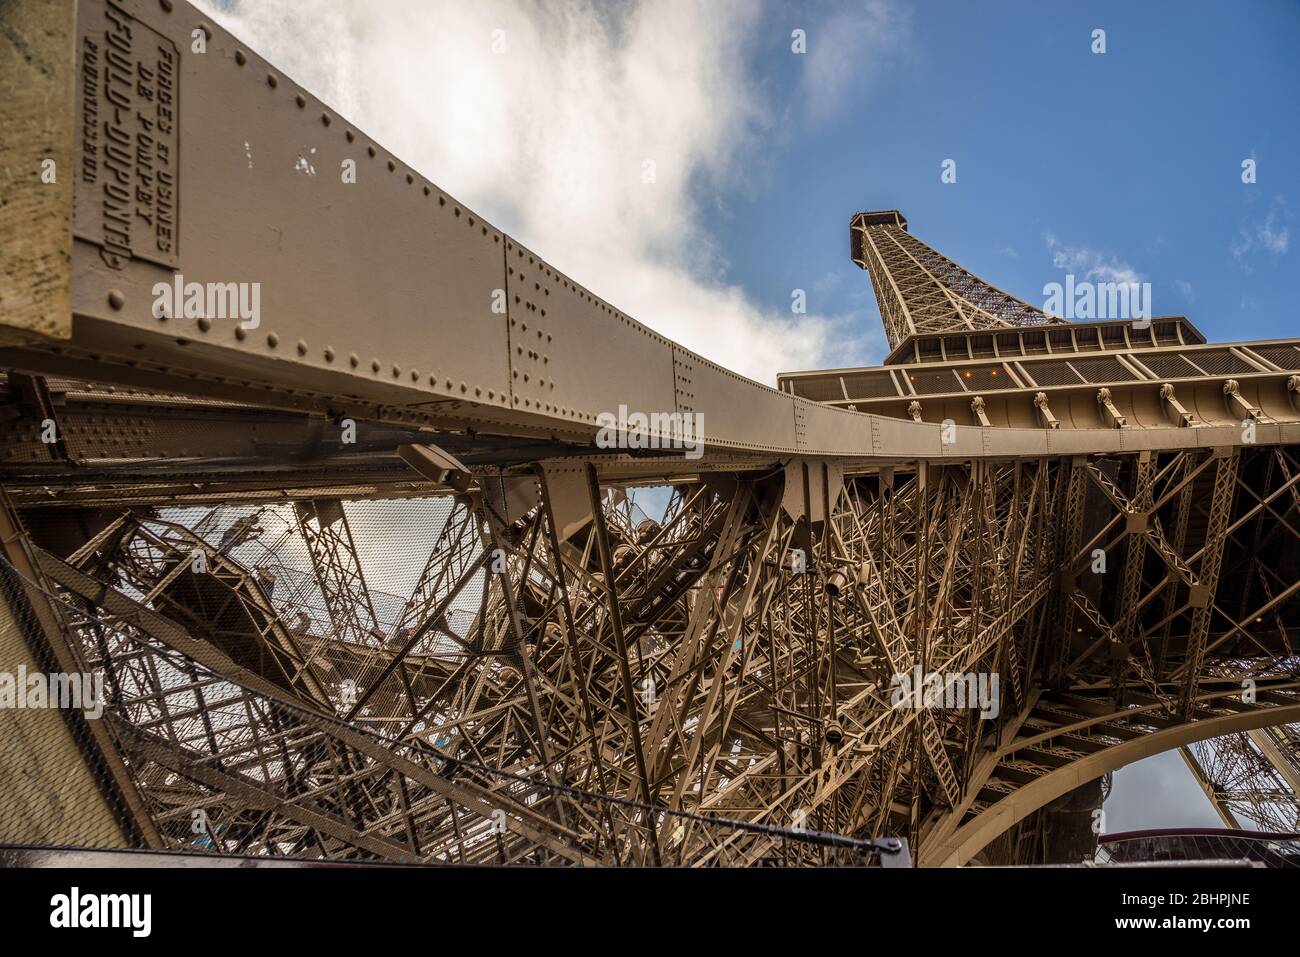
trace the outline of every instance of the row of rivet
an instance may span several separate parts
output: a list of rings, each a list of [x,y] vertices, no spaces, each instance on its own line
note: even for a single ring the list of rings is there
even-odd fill
[[[563,283],[564,287],[609,314],[616,316],[626,324],[635,326],[651,337],[665,344],[669,342],[566,279],[537,262],[533,256],[528,255],[529,265],[541,265],[548,277]],[[595,422],[595,415],[535,401],[536,409]],[[125,296],[114,288],[109,295],[110,305],[117,311],[125,306]],[[211,319],[201,316],[197,321],[198,328],[205,333],[211,330]],[[237,65],[243,67],[247,62],[247,55],[241,50],[235,50],[234,58]],[[279,338],[274,331],[266,336],[267,346],[273,349],[278,346]],[[322,353],[326,362],[334,362],[335,350],[328,345]],[[305,356],[309,350],[306,341],[300,339],[297,344],[298,355]],[[271,89],[278,88],[278,77],[268,72],[266,82]],[[302,93],[296,93],[295,104],[304,110],[308,102]],[[235,332],[237,340],[244,341],[248,335],[242,327],[236,327]],[[371,361],[372,372],[379,374],[383,364],[376,358]],[[353,369],[359,367],[360,358],[353,352],[348,358]],[[328,128],[333,120],[327,112],[322,112],[321,123]],[[165,12],[171,12],[173,5],[171,0],[159,0]],[[549,357],[530,350],[530,358],[541,358],[544,364],[549,362]],[[526,307],[545,316],[547,311],[527,302]],[[199,23],[198,27],[210,40],[211,32],[205,23]],[[350,143],[355,141],[355,133],[350,129],[345,131],[345,138]],[[534,288],[549,297],[550,291],[535,281]],[[371,158],[377,157],[376,147],[370,144],[366,150]],[[394,364],[392,368],[393,378],[399,377],[401,373],[400,365]],[[438,381],[437,373],[429,375],[429,383],[436,388]],[[460,393],[468,395],[469,387],[468,383],[460,382]],[[397,168],[395,161],[389,158],[387,165],[390,172],[395,172]],[[491,402],[497,399],[495,390],[487,390],[487,397]],[[420,380],[418,370],[412,369],[410,375],[413,382]],[[454,382],[449,379],[444,381],[446,390],[453,391]],[[535,402],[525,397],[522,402],[525,407],[532,408]],[[409,172],[404,175],[408,184],[414,184],[414,176]],[[460,218],[462,212],[459,206],[453,208],[454,217]],[[484,390],[474,386],[474,395],[481,398]],[[431,188],[426,183],[423,188],[424,195],[431,196]],[[466,218],[470,228],[477,224],[473,216]],[[446,196],[439,195],[439,206],[446,206]],[[530,382],[529,373],[523,373],[523,381]],[[480,230],[485,237],[489,231],[485,225]],[[504,392],[499,398],[502,403],[508,402]],[[539,378],[538,385],[548,385],[544,378]],[[166,321],[168,316],[158,315],[159,321]],[[493,235],[494,243],[500,241],[500,235]],[[537,330],[538,339],[543,338],[543,331]],[[520,405],[522,400],[515,396],[514,403]],[[521,259],[525,252],[518,248],[518,255]],[[556,383],[552,380],[548,386],[553,390]],[[546,334],[545,339],[549,343],[553,336]],[[515,370],[514,377],[520,377],[519,371]],[[515,300],[517,304],[522,301],[516,295]],[[521,329],[527,331],[526,322]]]
[[[125,296],[119,289],[112,289],[108,296],[110,307],[119,311],[125,307]],[[195,321],[200,331],[207,333],[213,327],[209,317],[200,317]],[[267,348],[275,349],[279,343],[279,335],[273,331],[266,335]],[[241,67],[247,65],[247,55],[238,48],[234,54],[234,62]],[[332,346],[326,346],[322,353],[326,362],[332,363],[337,355]],[[309,349],[306,340],[300,339],[297,343],[297,353],[305,357]],[[275,74],[268,72],[266,82],[271,89],[277,89],[279,80]],[[308,100],[300,91],[294,98],[299,109],[305,109]],[[241,327],[236,327],[235,336],[240,342],[247,339],[247,331]],[[212,34],[207,24],[201,22],[196,25],[210,41]],[[348,360],[352,368],[359,368],[360,360],[356,353],[351,353]],[[171,13],[174,5],[170,0],[159,0],[164,12]],[[371,363],[372,372],[378,374],[382,368],[382,362],[376,357]],[[321,113],[321,122],[326,128],[332,124],[332,117],[326,112]],[[344,132],[347,142],[354,143],[357,135],[350,128]],[[429,375],[429,385],[436,388],[439,380],[436,372]],[[497,401],[496,389],[487,389],[486,396],[489,401]],[[411,382],[418,382],[421,377],[417,369],[411,369],[410,374]],[[462,381],[458,390],[468,396],[470,385]],[[397,170],[396,162],[389,158],[386,165],[391,173]],[[393,378],[400,377],[401,367],[395,363],[392,367]],[[367,152],[372,159],[377,156],[376,146],[368,145]],[[452,379],[445,381],[445,390],[453,392],[455,385]],[[474,397],[483,398],[484,390],[480,387],[474,387]],[[429,184],[423,184],[423,195],[429,196],[433,193]],[[459,206],[454,206],[453,215],[459,219],[463,213]],[[404,175],[408,184],[414,184],[414,175],[408,172]],[[471,215],[466,222],[471,228],[478,224]],[[446,207],[446,196],[439,195],[439,205]],[[481,234],[486,237],[490,230],[485,226],[480,226]],[[164,322],[170,317],[160,313],[156,318]],[[505,403],[508,397],[502,392],[499,402]],[[500,243],[500,235],[493,235],[493,243]],[[178,344],[186,344],[185,340],[177,339]]]

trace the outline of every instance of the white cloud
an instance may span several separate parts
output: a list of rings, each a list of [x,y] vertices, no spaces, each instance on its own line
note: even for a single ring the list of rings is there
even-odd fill
[[[1261,250],[1275,256],[1279,256],[1287,252],[1289,245],[1289,230],[1284,220],[1291,218],[1284,196],[1275,196],[1263,221],[1250,226],[1244,225],[1240,226],[1238,236],[1229,246],[1234,259],[1242,261],[1255,250]]]
[[[836,108],[854,84],[863,84],[879,73],[899,51],[899,36],[908,30],[908,12],[882,0],[869,0],[859,5],[832,5],[829,15],[807,27],[807,46],[802,83],[806,108],[815,117],[825,116]]]
[[[722,252],[704,227],[706,212],[699,207],[740,178],[766,114],[746,73],[745,59],[755,37],[759,7],[744,0],[659,0],[610,8],[578,0],[521,5],[498,0],[393,0],[379,5],[361,0],[238,0],[228,5],[198,0],[217,20],[420,172],[547,258],[552,264],[647,325],[731,368],[771,384],[776,371],[825,364],[832,330],[844,318],[791,315],[787,308],[758,306],[741,288],[716,281]],[[656,183],[642,183],[643,160],[655,163]],[[505,53],[492,52],[496,30],[504,31]]]
[[[1195,303],[1195,298],[1194,288],[1191,283],[1181,279],[1175,279],[1174,284],[1179,292],[1188,303]]]
[[[1112,255],[1089,247],[1063,244],[1055,234],[1046,231],[1044,238],[1046,246],[1052,253],[1053,266],[1092,281],[1123,283],[1135,283],[1143,280],[1143,275],[1131,266]]]

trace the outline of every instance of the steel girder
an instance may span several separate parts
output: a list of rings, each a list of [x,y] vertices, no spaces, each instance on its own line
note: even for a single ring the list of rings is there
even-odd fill
[[[1297,743],[1298,726],[1294,724],[1261,728],[1191,745],[1179,750],[1225,826],[1241,829],[1246,821],[1251,827],[1266,831],[1282,833],[1300,830],[1300,747]]]

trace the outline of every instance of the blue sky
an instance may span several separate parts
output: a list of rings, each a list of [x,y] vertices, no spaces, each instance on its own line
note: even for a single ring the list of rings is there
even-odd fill
[[[932,3],[914,8],[885,51],[870,43],[880,68],[851,77],[830,113],[819,110],[803,77],[826,37],[817,27],[837,5],[810,4],[801,11],[772,11],[753,61],[759,82],[782,98],[782,113],[755,165],[755,181],[720,198],[712,228],[728,259],[727,277],[773,307],[789,302],[791,287],[808,287],[810,311],[853,315],[855,334],[838,338],[846,362],[879,359],[878,316],[864,276],[847,259],[847,220],[855,209],[900,208],[917,236],[990,281],[1040,306],[1042,286],[1061,277],[1045,237],[1082,254],[1072,260],[1126,267],[1151,283],[1155,314],[1184,314],[1213,341],[1300,335],[1300,320],[1289,292],[1298,271],[1290,234],[1300,196],[1300,4],[1291,2],[1223,3]],[[789,54],[789,31],[807,29],[808,55]],[[957,161],[957,183],[940,183],[940,163],[948,157]],[[1241,161],[1257,160],[1257,183],[1241,183]],[[1107,52],[1091,53],[1092,29],[1105,29]]]

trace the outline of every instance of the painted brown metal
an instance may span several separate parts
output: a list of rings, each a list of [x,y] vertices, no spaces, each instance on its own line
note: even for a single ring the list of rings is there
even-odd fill
[[[906,837],[924,865],[1021,855],[1038,809],[1131,759],[1228,732],[1246,734],[1296,718],[1295,648],[1300,629],[1300,389],[1295,340],[1209,346],[1181,316],[1158,319],[1146,331],[1115,323],[1063,324],[984,282],[911,236],[899,211],[857,214],[853,257],[872,274],[894,353],[883,367],[786,375],[771,390],[686,350],[599,299],[425,179],[183,1],[87,0],[4,8],[0,63],[45,94],[0,98],[5,127],[52,133],[5,141],[7,206],[41,219],[27,242],[2,247],[0,479],[24,528],[9,544],[36,559],[6,574],[52,613],[45,632],[77,668],[116,676],[102,752],[140,796],[119,822],[167,847],[192,852],[455,863],[812,864],[897,861]],[[599,419],[620,410],[704,417],[704,454],[603,447]],[[964,706],[909,707],[893,692],[914,671],[1002,679],[983,719]],[[419,576],[397,612],[365,564],[377,552],[409,559]],[[667,509],[655,519],[636,512],[629,488],[669,483]],[[414,521],[397,506],[438,497],[446,522]],[[213,315],[206,298],[238,305],[258,290],[258,316]],[[13,37],[43,40],[35,72],[16,61]],[[47,192],[36,173],[48,152],[69,175]],[[189,283],[205,284],[203,309],[184,307]]]
[[[174,391],[253,399],[264,406],[310,405],[339,414],[410,417],[441,425],[465,423],[482,432],[547,436],[590,447],[599,415],[624,405],[649,412],[704,412],[708,453],[961,458],[974,454],[1021,454],[1033,444],[1055,453],[1037,429],[987,431],[959,422],[956,442],[941,443],[937,426],[904,419],[888,423],[800,400],[742,378],[671,342],[607,304],[436,187],[184,2],[166,8],[144,0],[87,0],[77,6],[77,43],[50,51],[60,75],[103,80],[78,84],[74,114],[59,118],[77,137],[54,150],[61,169],[79,171],[60,215],[73,216],[72,258],[42,283],[71,302],[71,320],[61,318],[38,346],[0,355],[12,368],[76,375],[90,367],[99,381],[165,384]],[[183,302],[188,282],[228,302],[233,283],[259,289],[259,321],[188,314]],[[38,179],[14,183],[16,200],[53,202]],[[153,80],[137,88],[115,81],[113,58]],[[32,110],[21,97],[4,104],[6,126],[18,126]],[[13,164],[38,170],[45,148],[33,139]],[[57,237],[36,235],[36,257],[58,261]],[[122,189],[148,195],[148,209],[122,212]],[[1068,450],[1106,451],[1117,447],[1101,432]],[[134,120],[93,132],[114,113],[152,117],[149,129]],[[18,312],[5,312],[0,323],[24,335],[35,328]],[[6,244],[5,274],[18,274],[27,262]],[[158,317],[155,302],[180,281],[181,295]],[[195,29],[206,36],[204,53],[192,52]],[[347,162],[356,163],[356,182],[342,176]],[[1165,447],[1155,428],[1150,447]]]
[[[871,275],[890,347],[897,348],[912,336],[964,330],[990,330],[1063,323],[1061,319],[1053,317],[980,279],[910,234],[907,221],[897,210],[856,213],[850,224],[852,259]]]

